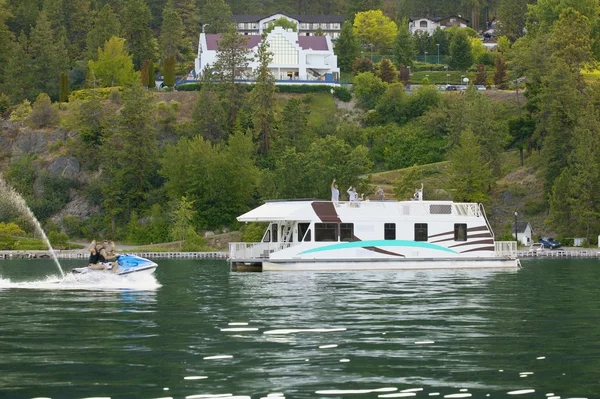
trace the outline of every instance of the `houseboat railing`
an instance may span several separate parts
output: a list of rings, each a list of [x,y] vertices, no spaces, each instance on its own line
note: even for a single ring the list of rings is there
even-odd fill
[[[288,248],[294,244],[289,242],[265,242],[253,243],[235,242],[229,244],[229,259],[248,259],[269,258],[270,253]]]
[[[517,243],[514,241],[495,241],[495,256],[501,257],[505,257],[516,258],[517,256]]]

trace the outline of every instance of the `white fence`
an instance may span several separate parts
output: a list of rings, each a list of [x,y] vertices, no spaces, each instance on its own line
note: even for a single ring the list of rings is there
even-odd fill
[[[294,243],[283,243],[279,242],[273,243],[269,242],[249,243],[238,242],[229,244],[229,257],[233,260],[239,259],[243,260],[258,259],[264,259],[269,257],[270,253],[290,247]]]
[[[495,244],[495,255],[501,257],[508,257],[513,258],[517,257],[517,243],[514,241],[497,241],[493,244]]]

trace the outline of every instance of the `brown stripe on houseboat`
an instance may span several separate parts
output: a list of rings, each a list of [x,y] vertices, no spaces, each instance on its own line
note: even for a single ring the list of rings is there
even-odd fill
[[[467,236],[468,239],[474,238],[491,237],[492,237],[491,233],[487,232],[487,233],[476,234],[470,235]]]
[[[454,241],[454,236],[444,239],[433,241],[428,241],[431,243],[436,243],[448,241]]]
[[[372,251],[378,253],[383,254],[396,256],[405,258],[405,255],[396,253],[389,251],[381,249],[382,248],[375,247],[371,246],[373,247],[363,247],[364,249]]]
[[[472,227],[467,229],[468,232],[477,231],[489,231],[488,227],[484,225],[482,226]]]
[[[338,215],[333,202],[312,202],[311,206],[321,221],[325,223],[342,223]]]
[[[451,231],[446,232],[433,235],[428,236],[428,239],[449,234],[454,234],[454,231],[453,230]]]
[[[460,252],[461,253],[473,252],[480,251],[494,251],[495,249],[495,247],[491,246],[487,247],[481,247]]]
[[[463,243],[450,246],[448,247],[451,248],[468,245],[485,244],[494,244],[494,240],[492,239],[488,240],[483,240],[468,242],[463,242]]]

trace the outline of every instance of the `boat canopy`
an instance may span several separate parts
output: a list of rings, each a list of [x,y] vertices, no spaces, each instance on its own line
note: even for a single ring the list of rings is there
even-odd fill
[[[293,220],[313,220],[316,216],[312,206],[313,201],[274,201],[268,202],[236,218],[240,222],[269,222]]]

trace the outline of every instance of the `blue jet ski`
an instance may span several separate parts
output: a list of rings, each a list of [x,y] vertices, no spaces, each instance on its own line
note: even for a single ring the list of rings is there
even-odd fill
[[[123,276],[134,274],[152,274],[158,265],[153,261],[131,254],[118,255],[117,260],[118,268],[115,274]],[[113,266],[111,262],[101,264],[105,266],[105,270],[98,270],[87,267],[73,268],[71,272],[77,274],[98,273],[104,273],[107,271],[112,272],[112,268]]]

